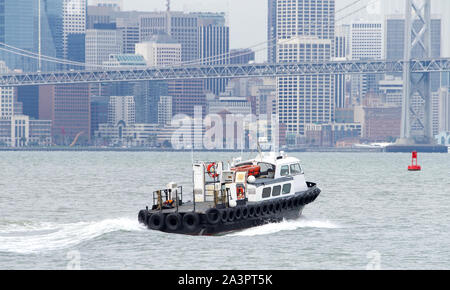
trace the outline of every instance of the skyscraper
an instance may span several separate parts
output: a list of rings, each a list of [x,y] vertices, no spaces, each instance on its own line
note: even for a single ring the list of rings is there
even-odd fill
[[[15,47],[35,53],[39,53],[39,42],[41,45],[41,55],[53,57],[62,57],[62,7],[60,1],[56,0],[0,0],[0,42]],[[33,71],[41,70],[43,71],[54,70],[58,67],[53,63],[42,61],[40,67],[38,58],[32,58],[2,50],[0,50],[0,60],[4,60],[7,66],[12,70]],[[41,30],[41,37],[39,40],[39,23]],[[39,9],[41,13],[40,22],[39,21]]]
[[[333,46],[335,31],[334,17],[335,13],[335,0],[277,0],[277,7],[277,62],[318,62],[329,61],[333,55]],[[334,103],[334,78],[330,76],[317,76],[293,76],[277,78],[277,90],[279,122],[286,125],[287,132],[297,134],[305,134],[305,124],[318,123],[329,123],[333,119]]]
[[[268,0],[268,30],[267,34],[268,44],[268,62],[271,63],[275,63],[277,58],[277,0]]]
[[[125,122],[126,126],[134,125],[136,120],[135,117],[135,104],[133,96],[111,96],[110,99],[108,113],[108,123],[115,126],[120,122]]]
[[[52,85],[40,86],[39,91],[39,113],[40,119],[52,120],[52,135],[53,139],[56,144],[71,144],[77,134],[81,134],[80,141],[84,139],[87,143],[90,139],[90,102],[89,85],[85,84],[73,84],[69,85]]]
[[[199,28],[199,57],[204,65],[218,65],[229,64],[230,59],[228,55],[230,51],[229,42],[229,27],[221,25],[206,25]],[[227,79],[210,79],[205,81],[205,89],[213,93],[217,96],[222,92],[224,92],[227,83]]]
[[[63,40],[63,54],[64,58],[73,61],[84,62],[83,55],[84,57],[84,53],[80,55],[76,53],[78,51],[69,51],[70,48],[75,46],[78,47],[84,47],[84,38],[86,31],[87,0],[63,0],[63,34],[62,32]]]
[[[109,60],[109,56],[113,54],[120,54],[122,51],[122,44],[120,32],[116,28],[115,24],[96,24],[93,29],[88,29],[86,32],[86,44],[85,48],[86,58],[86,64],[91,65],[87,68],[95,69],[97,65],[102,65]]]
[[[390,15],[386,17],[386,26],[385,31],[386,35],[384,44],[386,53],[386,59],[391,60],[399,60],[404,58],[405,32],[405,21],[403,15]],[[439,17],[433,16],[431,23],[431,57],[438,58],[442,56],[442,21]],[[440,73],[432,73],[431,78],[431,87],[433,92],[436,92],[441,86],[441,80]],[[422,58],[421,52],[419,47],[416,47],[412,52],[412,58]],[[420,31],[420,21],[416,20],[413,24],[416,31]]]
[[[384,57],[383,43],[384,35],[383,24],[380,22],[374,22],[358,21],[351,24],[351,58],[354,60],[370,60],[383,59]],[[352,98],[359,98],[360,103],[365,98],[368,93],[378,93],[378,83],[381,78],[379,75],[371,74],[365,74],[363,75],[356,75],[352,76]]]
[[[182,45],[182,62],[190,61],[199,59],[199,28],[202,26],[214,25],[223,26],[225,25],[225,17],[223,13],[189,13],[169,11],[157,12],[140,16],[139,20],[140,36],[140,41],[143,42],[151,39],[153,35],[164,33],[169,35],[175,40]]]
[[[350,44],[349,46],[350,40],[350,27],[351,26],[347,25],[336,26],[336,30],[334,46],[334,58],[337,60],[345,60],[349,59],[350,55]],[[345,101],[346,93],[346,78],[345,74],[335,75],[335,108],[344,108],[346,103]]]
[[[89,0],[89,5],[103,7],[109,7],[113,8],[117,11],[119,11],[123,9],[123,0]]]

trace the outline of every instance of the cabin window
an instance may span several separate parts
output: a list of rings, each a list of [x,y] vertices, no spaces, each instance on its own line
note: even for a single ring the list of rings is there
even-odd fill
[[[275,166],[271,164],[267,163],[260,162],[259,164],[258,162],[258,166],[260,166],[260,177],[274,178],[275,168]]]
[[[278,196],[281,194],[281,187],[279,184],[278,186],[274,186],[273,188],[272,195],[273,197]]]
[[[291,185],[289,182],[288,184],[284,184],[283,186],[282,193],[283,195],[288,194],[292,193],[291,192]]]
[[[262,198],[269,198],[271,195],[271,187],[266,187],[268,188],[264,188],[262,194]]]
[[[302,173],[300,165],[297,163],[298,164],[294,164],[290,165],[291,176],[292,175],[298,175]]]
[[[283,176],[288,176],[289,174],[289,166],[287,165],[283,166],[282,166],[280,171],[280,175]]]

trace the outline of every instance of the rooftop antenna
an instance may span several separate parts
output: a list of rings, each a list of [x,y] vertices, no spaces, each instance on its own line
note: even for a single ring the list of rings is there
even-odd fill
[[[167,0],[166,7],[167,8],[167,12],[170,12],[170,0]]]

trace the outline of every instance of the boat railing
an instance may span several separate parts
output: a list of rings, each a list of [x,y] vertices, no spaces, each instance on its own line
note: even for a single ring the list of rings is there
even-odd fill
[[[167,206],[170,206],[175,207],[177,212],[179,211],[179,205],[180,207],[183,203],[183,187],[181,186],[176,187],[178,188],[173,189],[167,188],[169,189],[158,190],[153,192],[153,209],[156,209],[162,211],[166,202],[168,203]],[[170,201],[171,205],[169,203]]]

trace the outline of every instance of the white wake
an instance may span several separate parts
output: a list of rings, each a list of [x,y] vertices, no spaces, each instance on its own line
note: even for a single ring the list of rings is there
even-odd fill
[[[291,231],[296,230],[302,228],[311,228],[334,229],[341,228],[341,227],[329,221],[310,220],[303,218],[296,220],[285,220],[279,223],[272,223],[252,228],[247,229],[236,233],[231,234],[231,236],[253,236],[268,235],[283,231]]]
[[[111,232],[124,231],[128,232],[141,231],[146,229],[135,220],[123,218],[117,219],[109,219],[97,222],[83,222],[68,224],[37,223],[35,224],[12,224],[0,226],[0,252],[11,252],[23,254],[29,254],[62,249],[69,248]]]

